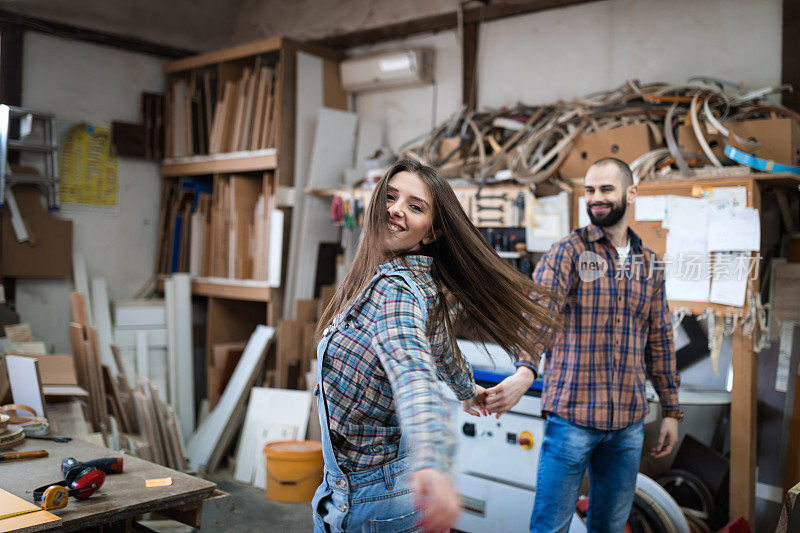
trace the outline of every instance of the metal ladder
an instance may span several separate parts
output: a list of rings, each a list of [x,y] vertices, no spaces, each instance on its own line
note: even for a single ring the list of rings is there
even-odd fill
[[[46,196],[49,210],[59,210],[58,150],[58,138],[55,115],[32,111],[22,108],[0,104],[0,208],[6,205],[10,187],[19,183],[37,185]],[[12,172],[7,160],[9,152],[30,153],[44,155],[44,175]],[[19,120],[20,125],[21,139],[9,139],[11,125],[13,120]],[[43,136],[43,140],[26,140],[37,124],[41,124]]]

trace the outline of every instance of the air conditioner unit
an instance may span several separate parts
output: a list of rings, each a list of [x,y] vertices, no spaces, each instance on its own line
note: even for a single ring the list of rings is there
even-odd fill
[[[433,49],[419,48],[345,60],[340,63],[340,70],[342,87],[347,91],[355,92],[393,88],[405,86],[431,84],[433,77]]]

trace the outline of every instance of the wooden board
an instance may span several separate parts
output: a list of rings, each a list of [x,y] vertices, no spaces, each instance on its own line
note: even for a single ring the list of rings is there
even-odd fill
[[[0,515],[7,515],[19,512],[37,510],[34,512],[29,512],[17,516],[13,516],[0,520],[0,532],[7,532],[30,528],[30,530],[45,529],[60,522],[60,518],[52,513],[45,511],[30,501],[30,499],[24,499],[2,489],[0,489]]]
[[[98,342],[96,348],[102,364],[110,366],[114,364],[113,356],[111,352],[110,345],[113,341],[110,309],[110,305],[108,297],[106,282],[104,278],[93,278],[91,282],[92,286],[92,294],[94,318],[98,334]]]
[[[283,320],[278,323],[277,340],[276,375],[276,387],[284,389],[293,388],[297,388],[297,383],[291,383],[289,375],[290,365],[299,361],[300,355],[300,339],[302,332],[302,324],[296,320]]]
[[[262,366],[267,347],[273,336],[274,332],[273,328],[262,326],[257,326],[234,373],[218,404],[203,421],[198,427],[188,444],[187,449],[190,467],[195,470],[208,469],[213,465],[212,459],[221,441],[235,432],[236,428],[230,425],[237,410],[243,411],[243,405],[247,394]]]
[[[0,257],[0,272],[3,276],[34,277],[52,277],[56,278],[69,276],[72,270],[72,248],[73,220],[59,219],[44,208],[41,192],[34,186],[16,185],[13,190],[25,223],[34,239],[20,243],[15,238],[10,220],[10,210],[2,209],[2,245],[3,253]]]
[[[10,341],[15,343],[28,342],[33,342],[34,340],[30,325],[26,323],[19,323],[21,324],[4,325],[5,335]]]
[[[28,357],[13,355],[7,355],[5,359],[14,403],[28,406],[36,410],[35,416],[44,416],[44,408],[45,404],[41,386],[41,378],[39,372],[37,359]]]
[[[246,341],[241,342],[225,343],[215,344],[211,346],[212,356],[211,361],[214,364],[207,366],[207,397],[209,404],[209,408],[213,409],[224,391],[226,385],[232,375],[239,360],[246,346]]]
[[[42,383],[44,385],[78,385],[78,379],[73,356],[68,354],[51,354],[37,357]]]
[[[306,433],[311,403],[313,395],[306,391],[293,391],[255,387],[251,391],[244,424],[237,451],[236,466],[233,479],[245,483],[251,483],[260,488],[265,488],[266,475],[264,455],[264,445],[269,442],[284,440],[302,440]]]
[[[192,337],[191,282],[189,274],[174,274],[173,279],[175,284],[173,295],[175,299],[174,316],[174,327],[170,332],[175,335],[176,347],[174,366],[175,378],[181,378],[173,380],[170,376],[171,384],[176,382],[175,395],[171,397],[177,402],[171,402],[177,414],[183,434],[191,434],[195,428],[195,403],[193,354]],[[173,372],[173,366],[171,362],[169,371]],[[167,309],[171,307],[168,302]]]
[[[58,531],[74,531],[105,523],[123,520],[143,514],[202,500],[212,495],[216,484],[127,455],[124,458],[124,473],[119,475],[108,475],[100,491],[83,501],[70,500],[66,508],[53,511],[62,519]],[[30,498],[28,491],[54,481],[59,473],[62,458],[71,456],[83,460],[96,458],[120,456],[119,452],[78,440],[67,443],[57,443],[39,440],[28,440],[19,447],[19,451],[46,449],[49,453],[48,457],[24,461],[9,462],[0,469],[0,485],[13,494],[26,500]],[[145,488],[145,479],[172,478],[172,485],[165,487]],[[24,532],[36,530],[25,528]]]
[[[89,286],[88,275],[85,257],[82,253],[72,253],[73,269],[73,278],[76,291],[84,295],[89,295]],[[89,323],[92,323],[92,310],[88,300],[84,299],[85,301],[87,319]]]
[[[780,331],[783,323],[789,321],[795,322],[800,320],[800,263],[788,263],[783,260],[773,259],[770,280],[771,286],[769,320],[770,336],[773,340],[780,338]]]

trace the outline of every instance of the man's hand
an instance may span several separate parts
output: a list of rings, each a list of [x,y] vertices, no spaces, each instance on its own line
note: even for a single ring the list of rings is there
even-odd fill
[[[659,439],[656,446],[651,451],[652,458],[660,458],[669,455],[672,451],[678,440],[678,419],[670,417],[664,417],[661,424]]]
[[[474,416],[487,416],[488,414],[485,406],[487,397],[487,392],[482,386],[476,385],[476,396],[469,400],[462,401],[462,410]]]
[[[489,413],[494,413],[498,418],[517,404],[520,399],[532,384],[535,378],[533,371],[526,367],[518,367],[515,374],[511,375],[495,386],[486,390],[487,397],[485,407]]]
[[[440,471],[431,468],[427,468],[413,472],[410,477],[410,487],[414,491],[415,507],[421,511],[421,517],[417,525],[426,532],[435,533],[445,532],[451,529],[457,521],[460,514],[460,497],[452,481],[448,475]]]

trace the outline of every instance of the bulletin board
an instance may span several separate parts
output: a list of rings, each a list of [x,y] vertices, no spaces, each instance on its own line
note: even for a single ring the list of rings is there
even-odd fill
[[[638,196],[665,196],[670,195],[700,198],[711,189],[718,188],[743,187],[746,192],[746,207],[759,208],[759,196],[756,192],[758,177],[750,175],[733,177],[669,179],[640,183],[638,187]],[[628,224],[641,237],[644,246],[654,251],[659,257],[663,257],[666,247],[666,241],[669,230],[662,227],[662,221],[635,221],[635,206],[629,206]],[[750,287],[747,289],[744,307],[725,305],[715,303],[678,300],[669,300],[670,309],[687,308],[692,314],[699,315],[710,309],[718,316],[743,316],[747,314]],[[584,194],[583,186],[576,186],[573,197],[573,227],[579,227],[580,201]],[[758,290],[758,278],[751,282],[752,290]],[[758,254],[753,252],[750,256],[754,257]]]

